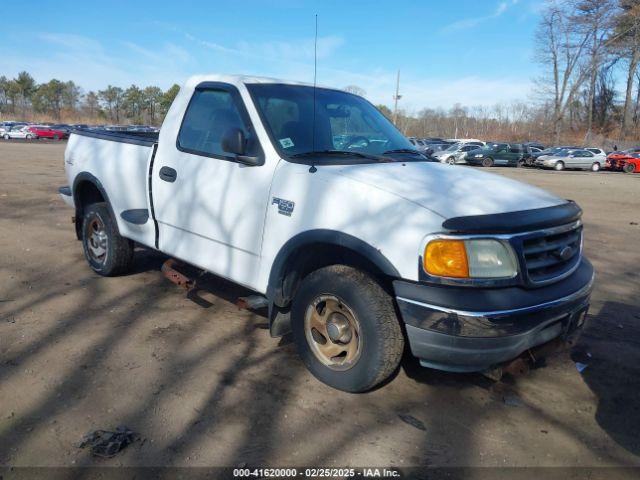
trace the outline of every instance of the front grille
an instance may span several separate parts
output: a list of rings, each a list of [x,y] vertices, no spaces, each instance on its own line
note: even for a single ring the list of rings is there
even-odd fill
[[[578,223],[570,227],[550,230],[528,238],[523,239],[522,250],[526,272],[529,280],[533,283],[546,283],[564,275],[574,269],[580,260],[582,240],[582,226]]]

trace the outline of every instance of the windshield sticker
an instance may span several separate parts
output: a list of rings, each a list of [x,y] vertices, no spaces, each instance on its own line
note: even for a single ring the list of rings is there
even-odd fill
[[[292,140],[289,137],[278,140],[283,148],[290,148],[294,146],[294,144]]]

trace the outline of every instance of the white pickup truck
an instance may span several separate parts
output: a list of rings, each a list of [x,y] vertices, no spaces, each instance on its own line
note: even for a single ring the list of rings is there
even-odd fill
[[[168,113],[158,136],[85,130],[72,133],[64,156],[68,186],[59,188],[62,196],[75,210],[75,227],[89,265],[100,275],[124,274],[133,262],[134,241],[254,290],[268,306],[271,335],[276,336],[291,332],[304,363],[318,379],[336,388],[353,392],[366,391],[386,381],[398,368],[405,347],[425,366],[450,371],[482,371],[495,368],[534,347],[575,331],[584,323],[595,272],[582,253],[581,209],[574,203],[522,183],[471,168],[440,164],[418,153],[400,132],[364,98],[338,90],[263,78],[212,75],[193,77],[183,86]]]

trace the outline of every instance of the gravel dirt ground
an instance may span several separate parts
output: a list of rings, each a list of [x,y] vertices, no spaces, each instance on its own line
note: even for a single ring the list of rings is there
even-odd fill
[[[449,374],[418,368],[408,360],[394,380],[382,388],[363,395],[346,394],[320,384],[303,367],[289,338],[270,339],[265,316],[236,308],[233,300],[246,292],[221,279],[205,274],[198,298],[188,298],[183,290],[167,281],[158,270],[165,257],[152,251],[138,251],[135,272],[119,278],[101,278],[88,268],[70,221],[71,212],[58,197],[57,187],[66,183],[63,172],[63,142],[0,143],[0,438],[0,466],[238,466],[428,466],[640,466],[640,175],[496,168],[492,171],[536,185],[578,202],[584,210],[585,250],[598,272],[588,323],[577,346],[551,354],[543,365],[520,377],[495,384],[479,374]],[[110,460],[99,460],[74,445],[90,430],[114,428],[124,423],[144,438]],[[575,359],[589,364],[581,374],[576,370]]]

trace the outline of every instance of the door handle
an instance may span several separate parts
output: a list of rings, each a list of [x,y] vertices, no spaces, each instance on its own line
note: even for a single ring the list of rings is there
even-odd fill
[[[164,166],[160,169],[159,173],[159,177],[164,181],[171,182],[169,183],[175,182],[175,181],[177,177],[177,173],[175,169],[165,166]]]

